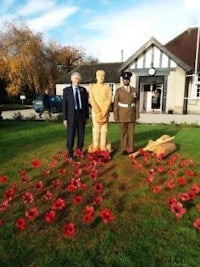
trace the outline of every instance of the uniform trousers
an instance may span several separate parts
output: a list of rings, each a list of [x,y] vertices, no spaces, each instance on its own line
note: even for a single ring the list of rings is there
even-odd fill
[[[121,147],[122,151],[124,151],[128,149],[133,150],[134,143],[134,139],[135,125],[133,122],[120,122],[119,124],[120,128],[120,132],[121,136],[120,139]]]

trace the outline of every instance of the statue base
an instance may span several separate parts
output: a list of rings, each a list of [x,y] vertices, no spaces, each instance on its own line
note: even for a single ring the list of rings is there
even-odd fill
[[[99,151],[103,152],[104,151],[110,153],[114,152],[113,151],[112,146],[111,148],[111,144],[107,144],[105,148],[101,149],[99,147],[95,148],[97,147],[93,147],[92,143],[91,145],[89,145],[88,149],[88,153],[93,153]]]

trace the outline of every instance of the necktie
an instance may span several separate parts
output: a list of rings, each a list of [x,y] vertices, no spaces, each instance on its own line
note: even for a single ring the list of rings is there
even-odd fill
[[[77,110],[80,110],[80,105],[78,95],[78,88],[76,87],[75,97],[76,101]]]

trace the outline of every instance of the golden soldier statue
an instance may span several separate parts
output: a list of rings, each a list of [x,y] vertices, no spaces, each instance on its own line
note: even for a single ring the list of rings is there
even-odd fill
[[[103,70],[97,70],[96,75],[97,83],[92,85],[89,90],[89,101],[91,105],[92,109],[92,113],[93,133],[93,144],[89,146],[88,151],[90,153],[100,150],[102,151],[106,151],[111,152],[111,146],[107,141],[107,135],[108,127],[109,115],[110,107],[112,99],[112,91],[111,87],[105,84],[104,85],[105,75],[105,71]]]

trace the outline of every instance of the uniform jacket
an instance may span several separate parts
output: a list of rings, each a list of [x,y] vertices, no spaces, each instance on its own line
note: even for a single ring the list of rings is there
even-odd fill
[[[63,120],[67,120],[68,121],[68,125],[72,125],[74,122],[75,106],[75,102],[74,97],[73,90],[72,86],[68,86],[70,87],[66,87],[63,91]],[[80,93],[82,106],[81,115],[84,121],[86,122],[86,121],[89,117],[89,112],[88,95],[87,90],[83,87],[79,86]]]
[[[114,99],[114,119],[119,122],[135,122],[135,120],[139,118],[139,101],[137,97],[136,90],[136,88],[132,87],[130,87],[130,92],[129,92],[123,87],[121,87],[117,89],[116,92]],[[119,104],[119,103],[124,104],[128,104],[130,105],[128,107],[121,107]],[[133,107],[131,107],[130,104],[131,104],[133,103],[136,105]]]

